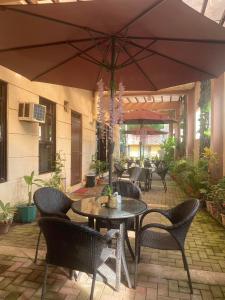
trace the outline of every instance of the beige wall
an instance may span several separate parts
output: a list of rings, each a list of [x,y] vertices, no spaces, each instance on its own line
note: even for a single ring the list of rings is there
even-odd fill
[[[0,199],[5,202],[9,201],[13,203],[23,200],[26,194],[25,186],[23,182],[23,175],[30,174],[33,169],[38,176],[38,123],[24,122],[18,120],[18,102],[39,102],[39,95],[56,103],[56,151],[62,153],[66,160],[65,165],[65,173],[67,181],[68,188],[70,183],[71,137],[71,109],[82,114],[82,130],[83,134],[82,143],[82,179],[89,170],[89,167],[92,156],[96,150],[95,120],[94,119],[95,104],[92,92],[84,90],[48,84],[31,82],[23,77],[5,68],[0,66],[0,79],[8,83],[8,93],[7,97],[8,105],[7,115],[8,133],[7,167],[8,171],[8,181],[0,184]],[[66,113],[63,107],[64,101],[69,101],[69,109]],[[50,174],[39,176],[40,177],[48,177]]]

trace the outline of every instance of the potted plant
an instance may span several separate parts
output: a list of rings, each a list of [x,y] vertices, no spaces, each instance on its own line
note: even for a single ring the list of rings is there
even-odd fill
[[[107,201],[106,205],[111,208],[116,208],[117,206],[117,198],[114,194],[113,196],[113,190],[111,186],[109,185],[107,185],[104,192],[104,196],[107,196],[108,198],[108,203]]]
[[[34,179],[34,171],[32,171],[30,175],[26,175],[23,177],[25,182],[27,185],[27,189],[28,203],[17,206],[18,214],[18,221],[19,221],[23,223],[29,223],[34,221],[36,217],[37,209],[36,211],[36,206],[32,202],[32,198],[33,194],[32,191],[33,185],[37,185],[38,179]]]
[[[0,200],[0,234],[4,234],[8,232],[13,220],[14,215],[15,211],[15,208],[10,206],[10,204],[9,202],[5,204]]]

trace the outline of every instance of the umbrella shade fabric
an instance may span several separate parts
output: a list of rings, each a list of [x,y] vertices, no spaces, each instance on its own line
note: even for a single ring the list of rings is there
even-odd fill
[[[168,134],[168,132],[163,131],[155,129],[156,128],[148,127],[144,127],[140,128],[135,128],[125,131],[126,134],[139,135],[161,135]]]
[[[114,71],[117,82],[122,81],[127,90],[155,90],[185,83],[216,77],[225,70],[225,29],[209,19],[201,15],[180,0],[94,0],[69,3],[30,5],[10,5],[0,6],[0,64],[26,77],[31,80],[69,86],[96,91],[96,83],[100,78],[104,79],[105,84],[109,86],[112,68]]]
[[[135,110],[123,114],[123,122],[126,124],[164,124],[173,122],[177,122],[175,120],[171,119],[168,115],[164,114],[161,114],[156,112],[144,110]]]

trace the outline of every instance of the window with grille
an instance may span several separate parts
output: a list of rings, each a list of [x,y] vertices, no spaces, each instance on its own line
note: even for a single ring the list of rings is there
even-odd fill
[[[53,102],[43,98],[40,98],[40,99],[39,103],[46,106],[46,119],[44,124],[39,124],[39,173],[45,173],[54,171],[55,166],[56,152],[56,104]]]
[[[0,182],[3,182],[7,180],[7,131],[7,127],[6,129],[7,123],[6,119],[7,113],[7,84],[3,82],[0,81]]]

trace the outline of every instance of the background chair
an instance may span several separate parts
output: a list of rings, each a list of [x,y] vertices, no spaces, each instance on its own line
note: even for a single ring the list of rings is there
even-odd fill
[[[157,164],[155,171],[160,177],[163,184],[164,190],[166,193],[167,189],[166,181],[165,179],[169,169],[166,164],[166,163],[162,161],[161,160],[159,164]]]
[[[142,195],[141,191],[138,186],[129,181],[127,181],[119,180],[119,181],[112,182],[113,192],[118,192],[122,197],[126,197],[135,199],[140,200],[142,199]],[[127,219],[126,224],[125,237],[127,245],[133,259],[135,258],[134,253],[130,244],[130,243],[127,230],[135,231],[135,222],[134,218],[131,218]],[[100,232],[100,228],[117,229],[119,228],[118,222],[109,221],[107,220],[100,219],[96,220],[96,229]],[[104,194],[107,186],[105,186],[102,191],[103,196]]]
[[[168,210],[155,209],[151,209],[143,214],[140,221],[140,229],[138,235],[138,240],[137,244],[138,250],[136,254],[135,265],[135,277],[134,284],[136,287],[137,275],[137,265],[140,258],[140,254],[141,246],[146,247],[157,249],[166,250],[177,250],[181,251],[184,267],[187,272],[188,280],[191,293],[193,293],[192,285],[191,280],[189,269],[187,261],[185,254],[184,245],[186,236],[193,219],[197,212],[200,206],[200,201],[197,199],[189,199],[180,204],[173,208]],[[169,225],[157,224],[156,223],[148,224],[143,226],[143,221],[147,214],[155,212],[162,214],[173,224]],[[163,230],[159,231],[148,230],[155,228]]]
[[[62,192],[54,188],[48,187],[44,187],[39,189],[34,193],[33,199],[36,206],[39,212],[41,217],[56,217],[68,220],[70,220],[70,219],[66,214],[69,210],[70,209],[73,202],[70,198],[69,198]],[[36,263],[37,259],[40,240],[41,234],[41,229],[39,232],[34,262]],[[87,223],[83,223],[81,224],[85,224]]]
[[[96,275],[98,269],[109,257],[113,255],[113,249],[108,248],[108,244],[112,237],[111,233],[104,236],[98,232],[86,226],[80,225],[65,219],[50,217],[46,217],[39,220],[39,226],[46,240],[47,248],[45,271],[41,299],[44,299],[46,288],[48,265],[50,264],[84,272],[93,275],[90,298],[92,300],[93,298]]]

